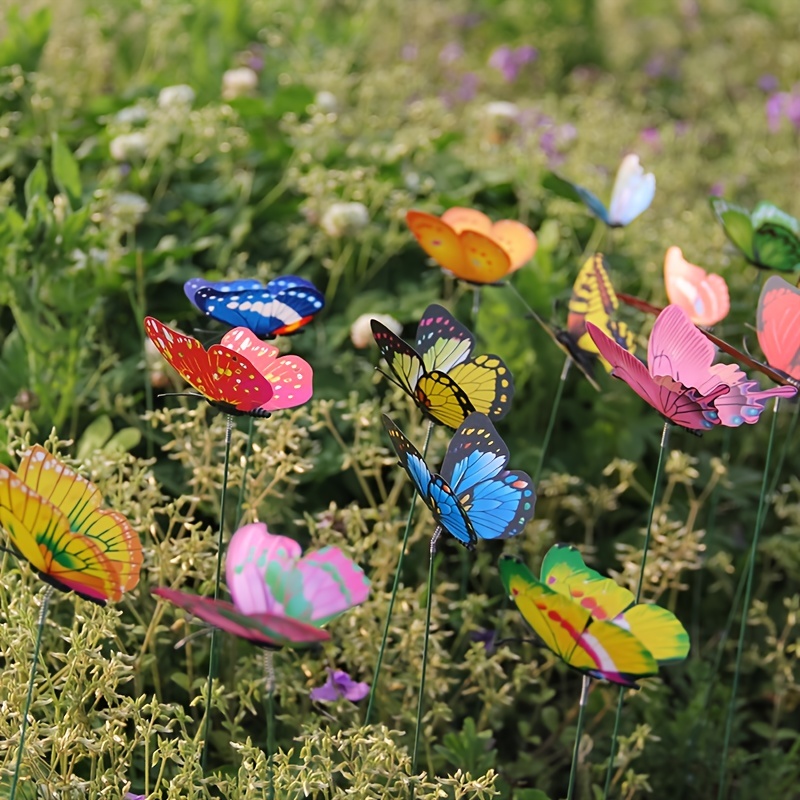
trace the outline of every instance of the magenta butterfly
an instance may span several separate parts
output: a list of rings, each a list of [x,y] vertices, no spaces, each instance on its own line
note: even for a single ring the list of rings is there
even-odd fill
[[[265,647],[302,646],[328,640],[331,635],[321,627],[342,613],[366,600],[370,585],[362,570],[335,546],[329,546],[303,556],[300,545],[290,538],[271,534],[264,523],[251,523],[235,531],[228,548],[226,563],[226,579],[233,603],[166,588],[152,589],[153,593],[219,629]]]

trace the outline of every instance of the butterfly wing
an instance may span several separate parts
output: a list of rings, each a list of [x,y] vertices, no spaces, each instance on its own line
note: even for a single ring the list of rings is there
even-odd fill
[[[514,393],[513,376],[501,358],[495,355],[483,354],[463,364],[459,364],[450,371],[449,376],[463,391],[474,410],[487,414],[494,418],[499,419],[506,415],[510,409]]]
[[[764,285],[759,300],[757,314],[757,332],[759,344],[770,365],[786,373],[796,381],[800,381],[800,290],[778,276],[771,276]]]
[[[586,322],[590,321],[631,353],[635,350],[634,337],[625,324],[615,318],[619,306],[619,302],[607,272],[605,258],[600,254],[595,254],[586,261],[579,273],[574,284],[568,308],[567,333],[578,348],[593,354],[599,354],[596,347],[586,331]],[[610,372],[610,365],[601,359],[606,369]]]
[[[756,259],[754,248],[754,231],[750,215],[746,210],[737,205],[728,203],[720,198],[714,197],[708,199],[713,211],[728,238],[742,253],[749,262],[755,263]]]
[[[624,381],[643,399],[670,421],[690,430],[701,431],[709,429],[720,422],[712,404],[717,398],[728,391],[728,387],[720,386],[709,395],[704,397],[698,397],[696,393],[685,391],[678,391],[655,381],[644,364],[590,323],[587,323],[587,329],[602,355],[612,366],[612,375]]]
[[[570,200],[583,203],[592,214],[608,225],[610,224],[608,211],[603,203],[593,193],[581,186],[551,172],[546,174],[542,181],[542,185],[556,194]]]
[[[247,328],[235,328],[224,335],[220,344],[244,355],[269,382],[273,390],[273,396],[259,408],[264,411],[268,412],[300,406],[309,401],[313,394],[313,370],[307,362],[298,356],[291,355],[279,356],[278,349],[260,340]]]
[[[453,491],[442,477],[431,473],[419,452],[392,421],[384,414],[383,421],[400,464],[408,474],[421,498],[433,515],[435,522],[446,530],[468,549],[473,549],[476,541],[476,537],[470,521],[457,499]]]
[[[757,266],[787,272],[791,272],[800,269],[800,222],[771,203],[761,202],[756,207],[751,217],[754,232],[753,239],[754,261]]]
[[[499,569],[506,591],[527,623],[544,644],[569,666],[583,673],[626,686],[635,686],[638,679],[657,674],[658,665],[652,655],[632,633],[610,622],[594,620],[589,611],[567,597],[552,590],[536,579],[523,563],[511,556],[500,556]]]
[[[487,235],[491,235],[493,226],[491,220],[483,213],[475,209],[460,207],[451,207],[444,212],[440,218],[458,234],[467,230],[476,231]]]
[[[496,283],[506,276],[512,269],[511,257],[500,243],[496,242],[490,235],[468,230],[459,235],[465,255],[465,267],[461,274],[455,276],[470,283],[481,285]]]
[[[628,225],[651,205],[655,192],[656,185],[655,176],[651,173],[645,173],[636,154],[630,154],[624,157],[618,170],[612,192],[607,224],[612,227],[619,227]]]
[[[228,281],[220,281],[216,282],[210,281],[200,278],[193,278],[185,282],[184,287],[184,292],[191,303],[197,307],[195,300],[195,296],[198,289],[203,288],[209,288],[214,289],[220,292],[238,292],[263,288],[261,282],[253,279],[247,279]]]
[[[441,266],[457,277],[463,279],[472,272],[463,243],[458,233],[446,221],[428,213],[410,209],[406,215],[406,222],[412,233],[426,254]]]
[[[99,490],[91,483],[68,467],[39,445],[35,445],[32,449],[23,455],[17,474],[23,483],[66,515],[72,532],[90,539],[115,571],[115,579],[122,592],[129,591],[137,585],[143,558],[141,543],[137,534],[124,516],[116,512],[100,508],[102,500]]]
[[[63,591],[74,591],[82,597],[102,605],[108,600],[117,601],[122,598],[123,590],[118,569],[105,554],[101,546],[93,539],[72,531],[66,514],[22,482],[19,477],[4,466],[0,465],[0,525],[8,535],[12,545],[47,582]]]
[[[554,591],[571,599],[589,612],[595,620],[615,621],[616,617],[635,604],[635,597],[629,590],[619,585],[613,580],[586,566],[579,551],[571,545],[555,544],[545,555],[541,569],[541,581]]]
[[[465,510],[476,536],[482,539],[502,539],[519,534],[534,515],[536,496],[531,478],[525,472],[505,470],[509,457],[509,450],[486,415],[474,413],[458,429],[450,442],[441,470],[441,477],[455,494],[461,507]]]
[[[240,612],[232,605],[224,601],[195,595],[163,587],[151,589],[151,593],[165,600],[218,629],[247,640],[259,646],[272,647],[309,645],[329,640],[331,635],[326,631],[298,620],[274,614],[259,614],[251,616]]]
[[[425,369],[422,359],[415,349],[376,319],[372,319],[370,323],[374,338],[382,356],[385,360],[399,387],[416,400],[416,389],[420,379],[425,373]]]
[[[152,317],[146,317],[144,323],[146,333],[167,362],[195,389],[199,392],[213,405],[217,405],[228,413],[254,413],[272,398],[273,392],[271,384],[249,361],[246,357],[226,347],[214,345],[207,352],[198,341],[170,328]]]
[[[429,371],[439,370],[448,374],[452,368],[468,359],[475,345],[474,335],[444,308],[437,304],[431,304],[426,309],[418,325],[416,336],[416,351],[421,358],[425,369]]]
[[[456,429],[475,409],[469,397],[452,376],[438,371],[434,371],[420,378],[413,396],[417,405],[424,414],[435,422]]]
[[[690,649],[690,642],[688,634],[684,627],[672,612],[653,604],[641,603],[635,605],[614,619],[615,624],[631,632],[651,654],[659,665],[681,662],[685,659]]]
[[[685,260],[679,247],[674,246],[667,249],[664,265],[664,277],[666,292],[670,303],[680,306],[687,314],[695,325],[712,326],[723,320],[730,310],[730,301],[727,283],[721,275],[707,272],[700,267]]]
[[[533,258],[539,245],[534,232],[524,224],[514,220],[501,220],[493,224],[491,231],[491,236],[507,253],[511,262],[510,272],[516,271]]]

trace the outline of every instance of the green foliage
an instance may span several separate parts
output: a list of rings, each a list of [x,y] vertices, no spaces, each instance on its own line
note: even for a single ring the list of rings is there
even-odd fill
[[[307,358],[315,370],[315,401],[257,423],[245,480],[246,422],[234,428],[226,538],[238,522],[258,519],[312,547],[336,543],[363,565],[374,585],[368,602],[335,622],[325,650],[277,654],[276,797],[494,797],[531,800],[564,796],[574,739],[580,681],[531,641],[503,597],[494,566],[502,546],[485,542],[473,556],[444,541],[436,575],[420,775],[409,775],[423,633],[430,517],[423,510],[414,521],[371,727],[362,727],[363,710],[344,700],[323,710],[307,698],[331,664],[371,681],[410,494],[377,420],[388,412],[417,444],[426,430],[408,400],[374,372],[377,354],[355,343],[361,316],[388,312],[411,329],[428,303],[442,300],[468,321],[473,292],[431,268],[403,224],[405,209],[471,205],[531,224],[539,238],[538,256],[512,279],[524,302],[558,323],[595,223],[552,172],[607,197],[620,157],[634,150],[659,181],[654,205],[628,228],[604,234],[616,288],[662,303],[661,268],[665,247],[679,243],[688,259],[725,274],[734,306],[720,333],[735,344],[750,333],[760,279],[729,245],[707,202],[712,187],[748,210],[764,199],[798,215],[792,174],[798,135],[788,120],[770,130],[758,79],[771,73],[785,92],[800,80],[795,50],[800,13],[794,0],[700,4],[411,0],[397,5],[375,0],[207,0],[152,3],[68,0],[31,11],[0,3],[0,406],[4,464],[31,443],[51,437],[141,534],[146,554],[140,585],[113,610],[60,594],[52,603],[38,672],[20,795],[61,797],[263,797],[268,785],[263,669],[251,646],[230,641],[213,701],[210,774],[199,768],[208,638],[185,638],[191,624],[148,594],[158,584],[208,593],[213,585],[225,421],[206,406],[154,395],[183,388],[145,341],[140,319],[148,312],[189,332],[200,325],[181,288],[190,276],[268,278],[296,271],[324,288],[328,305],[318,321],[283,347]],[[645,572],[644,597],[673,609],[693,635],[690,658],[627,699],[612,780],[613,797],[716,796],[720,741],[735,649],[725,630],[755,522],[768,426],[762,423],[698,439],[674,431]],[[635,586],[662,424],[627,387],[600,376],[602,395],[571,371],[531,526],[504,547],[534,565],[554,540],[578,543],[594,566]],[[752,608],[731,758],[736,798],[792,794],[799,775],[797,616],[800,593],[800,487],[795,439],[798,405],[784,404]],[[516,377],[514,409],[500,426],[516,467],[534,472],[564,359],[508,289],[486,287],[475,327],[481,351],[501,353]],[[15,759],[41,589],[36,575],[5,553],[2,574],[0,762],[6,783]],[[616,689],[594,684],[580,746],[577,798],[598,797],[605,778]],[[486,62],[497,45],[535,45],[539,56],[511,84]],[[439,464],[450,435],[435,430],[428,461]],[[649,322],[623,308],[642,345]],[[225,71],[256,67],[235,79]]]

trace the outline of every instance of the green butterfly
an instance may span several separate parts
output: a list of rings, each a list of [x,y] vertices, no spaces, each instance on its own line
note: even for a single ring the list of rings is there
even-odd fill
[[[748,213],[745,209],[712,196],[710,203],[713,210],[729,239],[742,253],[749,263],[761,269],[772,269],[784,272],[800,271],[800,222],[769,202],[760,202],[752,213]]]

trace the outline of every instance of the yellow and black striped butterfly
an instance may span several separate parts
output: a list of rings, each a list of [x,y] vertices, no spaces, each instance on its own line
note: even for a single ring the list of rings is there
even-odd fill
[[[495,355],[471,356],[475,343],[473,334],[456,320],[447,310],[437,304],[432,304],[426,310],[417,328],[416,347],[412,347],[377,320],[370,321],[373,335],[392,374],[387,376],[412,398],[423,413],[434,422],[457,429],[473,411],[479,411],[494,419],[502,418],[509,410],[514,391],[513,376],[502,359]]]
[[[633,335],[624,323],[614,317],[620,304],[607,272],[606,260],[602,254],[595,254],[586,261],[576,278],[568,306],[567,328],[563,330],[546,322],[532,310],[531,315],[584,374],[594,388],[600,390],[594,378],[594,362],[598,359],[609,372],[611,367],[602,357],[587,331],[586,323],[591,322],[632,354],[635,348]]]

